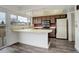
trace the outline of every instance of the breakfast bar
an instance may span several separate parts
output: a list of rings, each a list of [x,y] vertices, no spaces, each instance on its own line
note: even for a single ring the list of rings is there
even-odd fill
[[[50,29],[16,29],[12,31],[14,32],[18,32],[19,34],[18,33],[19,37],[19,42],[22,43],[34,46],[44,48],[49,48],[48,39],[48,33],[52,32],[52,30]]]

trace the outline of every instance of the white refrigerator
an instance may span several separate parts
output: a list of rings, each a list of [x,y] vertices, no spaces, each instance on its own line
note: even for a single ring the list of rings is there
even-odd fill
[[[64,19],[56,19],[57,23],[56,21],[56,28],[57,26],[56,31],[56,38],[65,39],[67,39],[67,19],[66,18]]]

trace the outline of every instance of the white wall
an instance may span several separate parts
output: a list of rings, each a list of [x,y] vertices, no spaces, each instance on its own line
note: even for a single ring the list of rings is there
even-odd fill
[[[75,41],[75,12],[69,12],[67,13],[68,25],[68,40],[71,41]]]
[[[71,41],[72,41],[72,24],[71,26],[72,22],[71,17],[71,13],[67,13],[68,25],[68,40]]]
[[[75,41],[75,13],[71,13],[71,18],[72,22],[71,26],[72,24],[72,41]]]
[[[75,14],[75,47],[79,52],[79,11],[76,11]]]

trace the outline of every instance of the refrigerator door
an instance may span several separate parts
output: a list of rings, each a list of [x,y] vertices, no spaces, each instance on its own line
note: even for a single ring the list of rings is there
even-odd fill
[[[56,22],[57,28],[57,29],[56,32],[57,30],[56,37],[57,38],[67,39],[67,19],[57,19],[57,24]]]

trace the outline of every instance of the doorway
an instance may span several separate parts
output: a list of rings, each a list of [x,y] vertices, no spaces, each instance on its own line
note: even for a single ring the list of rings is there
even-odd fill
[[[0,12],[0,48],[4,46],[5,46],[6,42],[6,13],[4,12]]]

